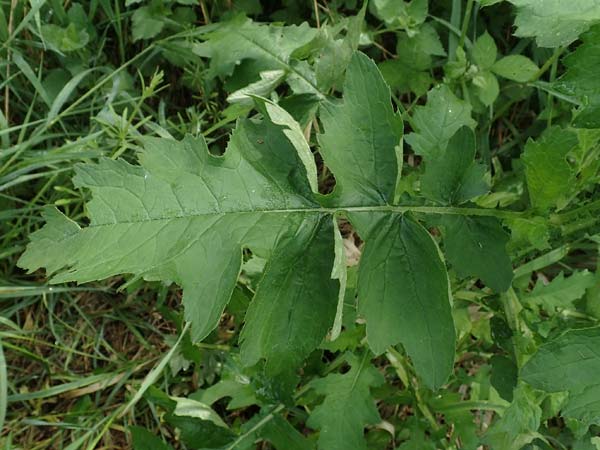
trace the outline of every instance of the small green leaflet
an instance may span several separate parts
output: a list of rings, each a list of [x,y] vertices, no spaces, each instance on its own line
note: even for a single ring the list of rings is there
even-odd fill
[[[416,107],[412,122],[417,130],[407,135],[405,139],[417,154],[422,155],[426,160],[437,157],[440,152],[444,150],[450,138],[463,126],[474,127],[476,123],[471,117],[471,106],[466,102],[456,97],[446,85],[441,85],[429,91],[426,105]]]
[[[339,284],[330,277],[333,266],[334,244],[333,224],[329,216],[318,216],[314,219],[308,219],[294,233],[279,240],[254,298],[246,314],[246,324],[241,335],[241,349],[242,361],[247,365],[253,365],[263,358],[267,360],[267,371],[274,374],[282,373],[299,366],[306,357],[319,345],[328,329],[332,325],[336,310]]]
[[[134,41],[145,39],[149,39],[159,34],[165,26],[165,19],[170,13],[167,8],[166,9],[162,3],[154,2],[150,5],[141,7],[135,10],[132,16],[132,36]]]
[[[588,30],[590,26],[600,22],[600,3],[596,0],[509,0],[517,9],[515,23],[517,27],[516,36],[525,37],[535,37],[538,45],[542,47],[555,47],[567,45],[576,40],[580,34]]]
[[[505,249],[510,236],[504,230],[500,221],[492,217],[480,217],[452,216],[448,215],[441,218],[446,254],[448,259],[460,277],[472,276],[480,278],[488,286],[497,292],[505,292],[510,286],[513,275],[511,260],[508,256]]]
[[[379,66],[385,79],[392,88],[398,90],[402,93],[414,91],[419,96],[425,94],[434,81],[430,73],[433,63],[433,56],[445,56],[446,54],[434,27],[427,23],[420,26],[415,34],[410,36],[406,33],[399,33],[396,52],[400,57],[383,61]]]
[[[600,327],[593,327],[584,329],[570,330],[554,340],[542,345],[521,370],[521,378],[535,388],[551,392],[568,391],[569,395],[567,403],[561,410],[561,416],[577,419],[583,422],[585,427],[600,423],[600,380],[598,376],[600,372]]]
[[[570,193],[573,189],[575,184],[575,172],[567,160],[567,154],[577,146],[578,142],[576,134],[571,131],[557,127],[553,127],[546,130],[537,141],[529,140],[526,144],[522,159],[524,163],[527,183],[530,199],[533,206],[542,210],[547,210],[553,207],[563,208],[568,201]]]
[[[383,377],[368,361],[365,354],[360,362],[356,356],[350,354],[346,355],[352,368],[344,374],[331,374],[324,378],[317,379],[310,384],[318,393],[325,396],[323,403],[316,407],[309,417],[307,425],[320,430],[318,445],[319,450],[367,450],[367,444],[363,435],[363,430],[366,425],[377,423],[381,420],[374,401],[370,393],[370,388],[383,384]]]
[[[491,72],[497,57],[497,49],[494,39],[485,31],[474,43],[471,53],[472,59],[477,65],[479,70],[472,81],[478,96],[484,105],[489,106],[495,101],[499,94],[499,84],[496,76]]]
[[[373,0],[372,5],[374,14],[382,20],[386,22],[389,26],[402,28],[413,34],[414,28],[421,24],[426,20],[428,11],[428,4],[427,0],[413,0],[409,1],[397,0]]]
[[[400,116],[394,112],[390,102],[390,90],[383,80],[373,61],[365,57],[355,57],[352,62],[354,70],[348,70],[344,86],[344,96],[342,104],[329,102],[322,105],[321,118],[325,132],[318,137],[322,155],[328,167],[335,173],[336,185],[332,199],[342,204],[357,205],[390,204],[393,198],[398,170],[395,148],[400,145],[403,132],[403,125]]]
[[[383,353],[388,347],[399,342],[403,344],[415,367],[429,387],[435,390],[444,383],[453,366],[455,347],[455,334],[450,305],[450,286],[445,267],[437,246],[427,231],[420,225],[406,216],[387,216],[380,217],[369,237],[361,258],[358,282],[358,311],[367,321],[367,339],[370,347],[377,354]]]
[[[538,66],[528,58],[522,55],[510,55],[502,58],[494,63],[491,68],[491,71],[500,76],[517,82],[524,83],[530,81],[539,70]]]
[[[471,51],[474,62],[482,69],[490,69],[495,63],[497,56],[497,47],[494,40],[487,31],[480,36],[479,36],[475,42]]]
[[[85,47],[89,40],[89,36],[86,30],[82,29],[78,29],[75,23],[71,22],[67,27],[63,28],[53,24],[44,24],[41,29],[42,35],[46,44],[53,50],[60,54],[71,52]]]
[[[450,139],[446,148],[438,152],[439,156],[427,161],[426,168],[422,181],[422,194],[428,198],[443,205],[459,205],[489,191],[489,186],[485,177],[486,167],[474,161],[475,153],[475,137],[473,131],[467,127],[462,127]]]

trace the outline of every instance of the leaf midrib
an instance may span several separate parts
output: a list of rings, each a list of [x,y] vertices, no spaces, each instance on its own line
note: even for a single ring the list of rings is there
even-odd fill
[[[480,216],[494,217],[502,219],[513,219],[526,217],[530,215],[528,212],[494,209],[459,207],[427,206],[409,206],[379,205],[377,206],[365,206],[333,207],[329,208],[325,207],[278,209],[262,209],[212,212],[168,216],[164,217],[146,218],[138,220],[132,220],[98,224],[90,224],[87,228],[93,228],[123,224],[141,223],[187,219],[197,217],[222,216],[232,215],[261,214],[318,213],[336,214],[368,212],[375,213],[403,214],[409,212],[424,214],[443,215]]]

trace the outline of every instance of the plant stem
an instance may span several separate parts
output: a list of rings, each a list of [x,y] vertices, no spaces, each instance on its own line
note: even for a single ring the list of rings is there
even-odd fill
[[[557,47],[554,51],[552,55],[536,73],[532,77],[528,82],[533,82],[539,79],[554,63],[560,56],[564,51],[566,47]]]
[[[283,410],[285,406],[283,404],[279,404],[271,410],[269,414],[264,417],[250,429],[241,435],[227,447],[226,446],[225,450],[235,450],[240,443],[247,437],[256,431],[261,428],[269,422],[274,418],[276,414]]]
[[[459,39],[458,46],[462,48],[464,44],[467,31],[473,8],[474,0],[468,0],[463,21],[461,30],[461,34]]]
[[[387,358],[395,369],[399,377],[407,389],[411,389],[414,393],[418,408],[429,423],[432,429],[436,431],[440,429],[440,426],[437,422],[434,416],[420,394],[419,388],[410,383],[410,377],[405,366],[405,359],[403,355],[398,352],[395,348],[391,347],[386,352],[386,356]]]

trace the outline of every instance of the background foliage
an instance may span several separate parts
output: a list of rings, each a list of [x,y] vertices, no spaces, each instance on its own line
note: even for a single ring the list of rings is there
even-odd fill
[[[148,0],[70,2],[9,0],[0,2],[0,283],[0,445],[4,448],[43,449],[420,449],[600,449],[600,353],[600,284],[597,271],[600,150],[600,45],[600,4],[595,0],[370,1]],[[213,204],[234,211],[245,201],[273,209],[316,209],[309,227],[292,214],[280,219],[195,223],[185,241],[210,229],[201,246],[206,255],[192,251],[177,270],[159,265],[161,254],[146,253],[136,244],[143,231],[119,229],[101,239],[80,238],[70,248],[61,241],[79,228],[142,214],[123,192],[150,183],[155,213],[174,215],[172,192],[150,176],[187,189],[182,198],[199,209],[211,204],[211,187],[221,194]],[[294,299],[280,292],[285,274],[289,289],[302,285],[304,294],[288,323],[279,319]],[[26,273],[16,265],[54,272],[78,260],[79,269],[62,273],[51,286],[42,270]],[[206,283],[196,272],[220,274],[219,284]],[[237,245],[251,241],[235,265]],[[380,208],[405,214],[364,215]],[[206,149],[202,163],[193,160],[197,148]],[[279,238],[275,230],[293,230],[293,237]],[[164,242],[172,242],[177,229],[169,229]],[[430,302],[419,312],[412,307],[420,301]],[[320,321],[301,320],[317,311]],[[21,258],[30,239],[36,243]],[[80,286],[69,281],[94,281]]]

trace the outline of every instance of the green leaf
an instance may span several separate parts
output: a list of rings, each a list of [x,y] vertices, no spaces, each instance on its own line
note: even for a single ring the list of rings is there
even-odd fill
[[[474,86],[478,97],[485,106],[489,106],[492,105],[499,95],[500,90],[498,81],[495,75],[488,71],[483,71],[473,77],[472,82]]]
[[[568,331],[559,337],[541,346],[521,370],[521,378],[532,386],[549,392],[568,391],[575,390],[600,383],[597,375],[600,371],[600,327],[593,327]]]
[[[215,411],[206,405],[196,400],[170,396],[151,386],[149,392],[154,402],[164,408],[168,413],[163,417],[167,423],[179,429],[179,440],[189,447],[206,449],[219,448],[231,442],[237,436],[225,424]],[[153,449],[156,447],[145,447],[144,449]]]
[[[575,126],[587,128],[600,128],[600,119],[598,119],[600,108],[600,84],[596,75],[596,70],[600,61],[600,25],[592,28],[582,36],[583,43],[573,52],[564,58],[562,62],[566,68],[565,73],[553,84],[556,88],[565,94],[579,98],[583,106],[574,121]]]
[[[527,185],[531,202],[534,207],[546,210],[556,206],[560,208],[564,207],[568,201],[568,197],[575,185],[575,172],[567,160],[567,154],[578,145],[577,135],[571,131],[555,127],[546,130],[537,141],[529,140],[526,144],[522,159],[525,166],[525,170]]]
[[[515,23],[517,30],[515,35],[521,37],[535,37],[538,45],[542,47],[555,47],[568,45],[577,39],[580,34],[588,30],[590,26],[600,21],[600,4],[595,0],[571,0],[566,2],[562,0],[508,0],[518,8]]]
[[[158,35],[162,30],[165,24],[164,19],[167,14],[163,9],[153,5],[151,6],[143,6],[135,10],[132,16],[132,36],[134,41],[145,39],[149,39]]]
[[[407,2],[399,0],[374,0],[372,3],[372,9],[375,15],[385,22],[389,27],[400,27],[412,32],[414,28],[423,23],[427,17],[428,9],[428,2],[425,0],[414,0]]]
[[[562,416],[569,417],[582,421],[585,427],[600,423],[600,382],[597,375],[600,370],[600,327],[595,327],[568,331],[559,337],[541,346],[521,370],[521,378],[535,388],[551,392],[567,391],[569,395],[568,401],[561,411]]]
[[[180,416],[170,413],[165,416],[166,421],[180,430],[180,439],[188,448],[209,449],[214,449],[221,448],[233,441],[236,436],[230,429],[219,426],[210,421],[187,416]]]
[[[573,308],[573,302],[581,298],[589,287],[593,286],[595,282],[595,278],[594,274],[586,270],[575,272],[566,279],[562,272],[554,278],[550,283],[546,284],[539,278],[532,292],[522,298],[522,302],[541,306],[548,312],[553,311],[557,308]]]
[[[262,113],[268,117],[272,123],[284,127],[283,132],[295,149],[305,168],[309,184],[314,193],[318,192],[317,177],[317,170],[314,158],[306,138],[299,125],[288,112],[276,104],[266,99],[259,98],[257,104]]]
[[[163,440],[153,434],[149,431],[141,427],[131,426],[129,430],[131,434],[132,444],[133,450],[172,450],[172,447],[164,442]]]
[[[512,450],[522,450],[528,443],[541,436],[537,431],[541,422],[542,411],[538,404],[536,397],[532,390],[525,385],[520,385],[514,392],[514,398],[511,404],[504,412],[501,418],[493,424],[484,436],[484,443],[493,449]]]
[[[446,54],[435,28],[429,24],[423,24],[415,33],[410,35],[404,32],[398,33],[398,40],[396,48],[398,59],[390,59],[380,63],[380,68],[386,80],[392,88],[403,92],[414,92],[419,96],[425,94],[434,80],[430,74],[433,64],[433,56],[445,56]]]
[[[358,314],[366,319],[368,344],[375,354],[382,354],[389,346],[402,343],[419,374],[430,389],[437,389],[444,383],[452,370],[455,347],[455,332],[450,307],[449,280],[437,246],[427,231],[421,226],[406,216],[397,217],[385,216],[378,219],[372,233],[368,237],[361,259],[358,282]]]
[[[175,407],[172,413],[177,416],[193,417],[204,421],[208,421],[219,427],[228,428],[226,424],[216,412],[206,404],[190,398],[174,397],[170,397],[175,403]]]
[[[395,113],[390,102],[390,92],[374,62],[362,53],[355,53],[347,72],[344,87],[344,97],[342,103],[327,102],[322,105],[321,115],[324,131],[318,138],[322,155],[326,164],[335,173],[336,183],[334,197],[339,203],[353,205],[380,204],[392,203],[398,170],[395,148],[400,145],[403,129],[401,117]]]
[[[383,377],[368,361],[365,354],[360,362],[354,355],[348,355],[351,370],[343,374],[331,374],[326,377],[313,381],[309,384],[317,393],[325,396],[324,401],[313,410],[307,422],[308,427],[320,429],[318,444],[320,450],[366,450],[367,446],[364,436],[364,426],[377,423],[381,420],[374,401],[370,393],[370,388],[379,386],[384,383]]]
[[[267,373],[282,373],[297,366],[320,344],[334,320],[336,309],[339,284],[330,278],[333,266],[334,244],[333,224],[329,216],[308,219],[294,232],[280,239],[274,252],[274,256],[269,262],[255,296],[246,315],[246,324],[240,336],[242,361],[248,365],[253,365],[263,358],[267,361]]]
[[[334,32],[334,27],[326,27],[320,28],[325,35],[327,43],[322,49],[315,65],[315,75],[318,87],[322,92],[326,92],[338,84],[343,75],[359,45],[361,30],[364,20],[367,2],[364,2],[363,6],[355,17],[349,18],[346,25],[346,34],[340,39],[336,39],[335,33],[339,33],[341,27],[336,27]]]
[[[424,95],[433,83],[433,78],[429,71],[415,70],[404,61],[399,59],[389,59],[378,64],[379,68],[386,82],[393,89],[403,93],[413,92],[418,96]]]
[[[502,58],[494,63],[491,68],[494,73],[504,78],[518,82],[525,83],[531,80],[535,76],[539,69],[537,65],[528,58],[522,55],[510,55]]]
[[[489,191],[489,187],[485,177],[486,168],[481,164],[475,162],[475,137],[473,131],[467,127],[461,127],[449,141],[447,146],[437,158],[427,162],[425,173],[422,179],[422,194],[428,198],[445,205],[454,204],[458,205]]]
[[[490,69],[495,62],[497,57],[497,48],[494,40],[487,31],[480,36],[476,40],[471,51],[474,62],[482,69]]]
[[[89,34],[84,30],[79,30],[74,23],[70,23],[65,29],[53,24],[46,24],[41,27],[42,37],[51,49],[59,53],[68,53],[85,47],[89,40]]]
[[[217,401],[225,397],[231,397],[230,401],[227,405],[228,410],[239,408],[243,408],[258,403],[254,394],[254,390],[247,378],[240,376],[233,379],[223,379],[204,390],[198,391],[190,396],[194,399],[206,404],[211,405]]]
[[[514,361],[507,357],[502,355],[494,355],[490,360],[491,372],[490,382],[502,398],[508,401],[513,401],[513,391],[517,384],[518,376],[518,370]]]
[[[441,221],[447,258],[460,277],[472,276],[480,278],[484,283],[496,292],[504,292],[509,288],[513,277],[511,261],[507,254],[505,248],[510,236],[503,229],[501,224],[497,219],[490,217],[445,216]]]
[[[447,56],[436,30],[431,24],[423,24],[413,36],[406,33],[399,33],[396,50],[400,61],[404,64],[416,70],[424,70],[432,68],[432,56]]]
[[[253,102],[253,96],[258,96],[265,97],[272,93],[285,79],[288,73],[281,69],[264,71],[259,73],[260,80],[246,86],[233,92],[227,97],[227,101],[231,103],[239,103],[251,105]]]
[[[203,138],[186,137],[182,140],[143,138],[138,165],[102,157],[97,163],[76,165],[75,187],[91,191],[91,199],[85,207],[91,223],[82,228],[53,208],[44,213],[48,224],[32,235],[32,241],[18,263],[30,271],[45,267],[53,283],[73,281],[81,283],[129,273],[136,279],[173,281],[183,288],[184,318],[191,323],[191,340],[200,341],[214,329],[236,285],[245,248],[268,262],[249,308],[241,338],[241,359],[248,365],[264,360],[266,375],[282,375],[282,379],[269,388],[277,398],[277,387],[292,380],[296,368],[322,341],[333,324],[339,299],[339,276],[332,280],[336,244],[332,217],[345,213],[366,243],[365,263],[361,267],[359,302],[367,320],[370,345],[379,352],[398,342],[403,343],[425,383],[434,388],[443,383],[452,368],[454,337],[446,270],[435,243],[424,228],[390,205],[398,175],[397,149],[402,133],[402,122],[391,106],[389,91],[374,63],[358,52],[352,59],[347,72],[343,101],[325,106],[321,118],[325,131],[320,140],[323,156],[338,181],[334,195],[324,196],[313,193],[301,155],[307,156],[306,142],[299,142],[299,126],[268,101],[256,99],[263,119],[240,119],[222,156],[211,155]],[[395,292],[386,291],[384,298],[390,315],[377,318],[380,285],[378,264],[384,264],[396,280],[404,280]],[[397,323],[406,323],[408,328],[398,328]]]
[[[471,117],[471,106],[466,102],[457,98],[445,84],[429,90],[426,106],[416,106],[412,121],[416,130],[406,136],[405,140],[417,154],[422,155],[427,160],[436,158],[445,148],[450,138],[463,126],[474,127],[476,123]]]
[[[279,232],[301,230],[306,213],[319,206],[313,199],[303,166],[281,127],[266,120],[259,124],[242,120],[232,136],[225,157],[219,158],[210,155],[203,139],[187,137],[181,142],[151,138],[145,139],[140,159],[142,166],[133,166],[123,161],[102,160],[97,164],[80,165],[76,169],[75,185],[91,189],[94,198],[87,204],[92,226],[82,229],[56,211],[45,213],[49,225],[32,236],[34,243],[21,259],[21,265],[33,270],[44,265],[51,274],[67,268],[53,277],[53,282],[77,281],[85,282],[127,272],[148,279],[173,280],[183,287],[186,318],[193,323],[192,338],[199,341],[214,328],[231,294],[240,270],[242,246],[248,246],[258,254],[268,255]],[[271,210],[283,210],[280,214],[264,214]]]
[[[314,450],[314,442],[310,441],[298,431],[287,421],[280,415],[276,415],[260,429],[260,434],[262,438],[267,440],[278,450]]]
[[[260,72],[270,70],[284,70],[311,86],[314,91],[318,92],[314,81],[310,80],[302,70],[292,63],[292,55],[315,39],[317,35],[317,30],[310,27],[305,23],[299,26],[288,26],[260,25],[242,16],[237,16],[229,21],[219,23],[216,30],[202,36],[207,40],[194,45],[193,51],[196,55],[210,59],[209,77],[230,77],[235,69],[242,61],[251,61],[255,82]]]
[[[548,240],[550,238],[547,220],[541,217],[535,217],[531,218],[519,218],[510,220],[509,225],[511,229],[511,247],[530,245],[539,250],[543,250],[550,247]]]
[[[344,302],[346,293],[347,277],[346,257],[343,240],[335,215],[333,218],[334,232],[334,239],[335,245],[334,249],[335,257],[331,274],[331,278],[339,280],[339,286],[338,300],[335,317],[331,332],[330,339],[332,341],[336,340],[339,336],[342,330]]]
[[[555,86],[570,95],[591,98],[600,96],[600,83],[595,75],[595,71],[600,61],[600,25],[594,27],[582,36],[582,44],[577,47],[574,51],[561,60],[566,68],[565,73],[555,82]]]

